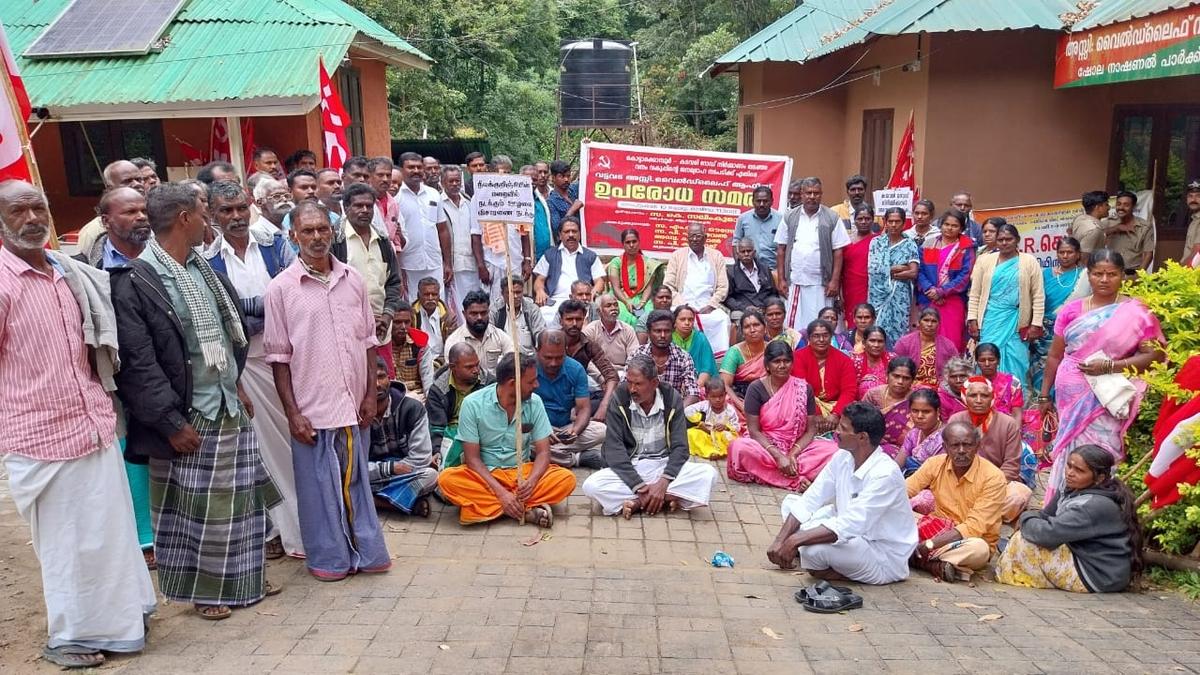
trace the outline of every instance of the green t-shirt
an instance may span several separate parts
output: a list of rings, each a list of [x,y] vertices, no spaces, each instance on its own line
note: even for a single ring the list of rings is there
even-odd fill
[[[480,445],[482,460],[489,470],[500,468],[516,468],[515,440],[516,436],[515,416],[511,422],[507,413],[499,403],[496,393],[497,384],[492,384],[469,395],[463,400],[459,413],[457,440],[462,443],[474,443]],[[531,444],[549,437],[552,431],[542,400],[537,394],[532,394],[530,399],[522,403],[522,424],[532,426],[532,431],[524,435],[526,442],[525,461],[532,457]]]

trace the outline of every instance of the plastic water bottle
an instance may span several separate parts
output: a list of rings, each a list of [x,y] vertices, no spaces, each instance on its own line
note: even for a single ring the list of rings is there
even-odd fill
[[[735,563],[734,559],[732,558],[726,553],[722,551],[718,551],[712,556],[711,565],[718,568],[724,567],[729,568],[734,567]]]

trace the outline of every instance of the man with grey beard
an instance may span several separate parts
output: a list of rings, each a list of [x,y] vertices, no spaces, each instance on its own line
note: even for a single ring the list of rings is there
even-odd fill
[[[264,232],[276,231],[285,232],[284,221],[296,204],[291,191],[286,183],[272,178],[262,178],[255,186],[253,190],[254,199],[261,213],[261,220],[255,223],[255,227],[260,229]],[[275,227],[271,228],[261,227],[269,223]]]
[[[4,458],[10,494],[20,515],[30,524],[32,544],[41,567],[49,636],[42,657],[68,669],[102,665],[105,652],[138,652],[145,646],[145,617],[156,607],[155,591],[140,553],[125,474],[115,431],[116,416],[105,385],[111,389],[116,333],[106,273],[45,247],[50,237],[50,213],[44,193],[26,182],[11,180],[0,183],[0,340],[0,414],[6,420]]]

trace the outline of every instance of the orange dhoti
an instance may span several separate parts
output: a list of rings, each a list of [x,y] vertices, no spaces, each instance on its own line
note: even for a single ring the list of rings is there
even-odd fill
[[[438,476],[438,485],[446,500],[460,507],[460,523],[469,524],[493,520],[503,515],[503,510],[499,499],[492,491],[487,482],[466,465],[444,469]],[[535,486],[529,499],[525,504],[526,510],[541,505],[553,505],[565,500],[575,488],[576,478],[570,470],[556,465],[550,465]],[[517,485],[517,468],[498,468],[491,470],[491,474],[505,489],[515,492]],[[526,463],[521,466],[523,479],[527,480],[532,470],[532,464]]]

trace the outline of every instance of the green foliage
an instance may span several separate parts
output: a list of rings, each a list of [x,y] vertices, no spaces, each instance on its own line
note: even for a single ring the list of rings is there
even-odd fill
[[[1138,417],[1126,436],[1127,466],[1138,463],[1153,446],[1151,432],[1165,396],[1184,401],[1195,395],[1180,388],[1174,379],[1179,369],[1191,356],[1200,352],[1200,334],[1195,330],[1200,314],[1200,269],[1185,268],[1173,261],[1169,261],[1153,274],[1143,275],[1125,288],[1127,294],[1141,300],[1158,318],[1166,339],[1167,361],[1155,365],[1141,377],[1149,384],[1147,394],[1141,405]],[[1155,513],[1147,528],[1147,534],[1160,549],[1177,554],[1190,552],[1200,540],[1200,487],[1186,486],[1180,489],[1183,497],[1180,501]],[[1129,480],[1131,489],[1140,494],[1143,488],[1144,468]],[[1194,449],[1187,454],[1200,460],[1200,449]],[[1143,516],[1151,511],[1147,503],[1141,510]]]
[[[1192,570],[1183,571],[1171,570],[1159,567],[1149,567],[1146,571],[1146,579],[1156,586],[1171,590],[1178,591],[1193,601],[1200,600],[1200,573]]]

